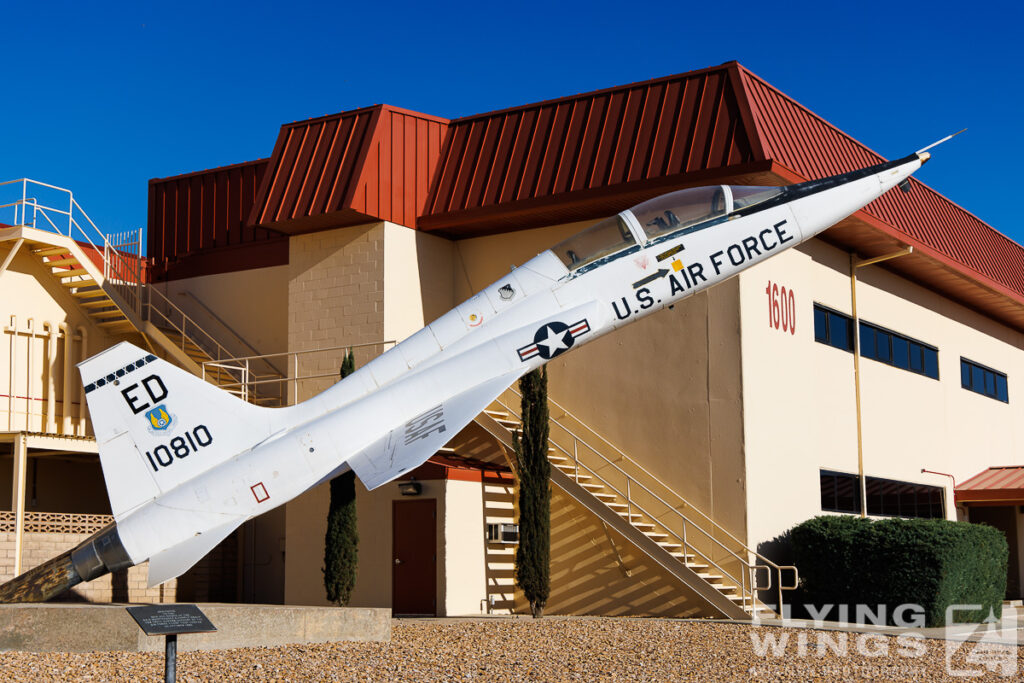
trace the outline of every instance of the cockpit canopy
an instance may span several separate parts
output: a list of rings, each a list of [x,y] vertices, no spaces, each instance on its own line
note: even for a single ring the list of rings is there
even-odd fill
[[[721,185],[686,189],[664,195],[642,203],[618,215],[605,220],[553,247],[554,252],[570,270],[576,270],[585,265],[636,245],[637,241],[629,227],[629,221],[634,218],[643,231],[646,242],[763,202],[780,194],[783,190],[777,187]]]

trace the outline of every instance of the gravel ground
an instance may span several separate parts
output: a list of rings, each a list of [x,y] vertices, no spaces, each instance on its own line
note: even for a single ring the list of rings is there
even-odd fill
[[[611,681],[809,681],[921,681],[964,680],[947,672],[945,641],[927,640],[906,641],[882,636],[654,619],[549,617],[544,619],[394,620],[391,643],[346,643],[179,653],[178,681],[252,680],[257,681]],[[162,681],[163,655],[151,653],[40,654],[0,652],[0,681]],[[968,644],[952,661],[966,672],[986,672],[979,680],[1009,680],[987,670],[975,650],[972,663],[965,661]],[[1008,667],[1024,672],[1019,648],[990,654],[990,658],[1009,654]],[[776,657],[764,638],[788,639]],[[819,636],[832,646],[819,655]],[[845,637],[847,655],[836,654]]]

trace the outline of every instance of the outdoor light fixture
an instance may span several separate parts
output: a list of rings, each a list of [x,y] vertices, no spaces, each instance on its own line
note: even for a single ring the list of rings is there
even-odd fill
[[[407,482],[402,482],[397,485],[402,496],[419,496],[423,488],[421,484],[413,479]]]

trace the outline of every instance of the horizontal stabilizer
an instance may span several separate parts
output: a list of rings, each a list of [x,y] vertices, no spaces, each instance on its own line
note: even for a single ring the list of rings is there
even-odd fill
[[[153,587],[180,576],[194,565],[236,529],[245,519],[237,518],[226,523],[194,536],[185,541],[158,553],[149,559],[148,580],[149,587]]]

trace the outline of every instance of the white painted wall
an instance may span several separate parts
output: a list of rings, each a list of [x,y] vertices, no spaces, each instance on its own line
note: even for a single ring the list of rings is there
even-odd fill
[[[747,513],[749,541],[754,545],[771,539],[800,522],[821,513],[819,470],[828,469],[857,474],[857,457],[853,354],[814,342],[813,306],[816,302],[850,315],[849,254],[817,240],[756,266],[740,276],[744,423],[747,476]],[[876,265],[858,270],[857,300],[859,318],[938,347],[939,381],[868,359],[861,359],[861,373],[865,475],[946,487],[946,517],[956,518],[949,478],[920,472],[924,468],[953,474],[959,483],[989,466],[1024,464],[1024,423],[1024,336]],[[963,389],[959,380],[961,355],[1008,374],[1009,405]],[[769,327],[766,285],[770,281],[795,292],[796,334]]]

